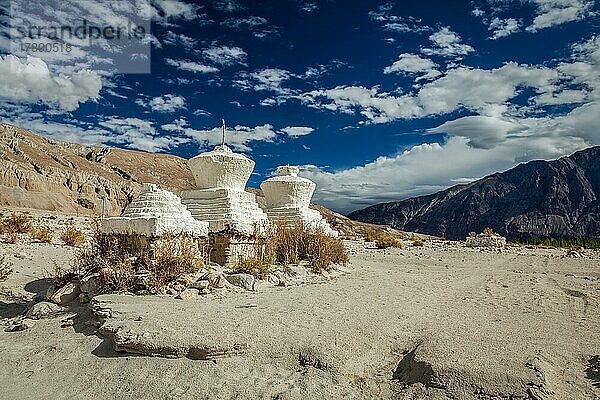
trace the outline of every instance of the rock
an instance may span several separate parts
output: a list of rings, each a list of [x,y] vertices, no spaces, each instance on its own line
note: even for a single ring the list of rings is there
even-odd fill
[[[58,290],[53,294],[50,300],[55,303],[59,305],[64,305],[69,303],[78,297],[81,292],[78,283],[73,281],[68,283]]]
[[[253,275],[242,273],[234,274],[226,276],[226,280],[230,283],[234,285],[245,289],[250,291],[254,290],[255,279]]]
[[[218,289],[223,288],[227,285],[227,281],[224,276],[223,274],[219,274],[218,276],[214,277],[209,281],[212,286],[213,287]]]
[[[36,320],[44,318],[53,316],[59,313],[66,311],[67,310],[63,307],[54,303],[44,301],[33,305],[26,313],[26,317],[32,319],[36,319]]]
[[[189,288],[184,290],[175,297],[183,300],[187,300],[191,299],[196,298],[199,296],[199,290],[194,288]]]
[[[279,278],[276,276],[271,274],[271,275],[268,276],[268,282],[277,286],[280,282]]]
[[[200,294],[205,295],[211,294],[211,290],[207,288],[203,289],[200,292]]]
[[[197,281],[192,284],[191,283],[191,288],[194,288],[200,290],[207,289],[209,286],[209,281],[207,280],[200,280],[198,281]]]
[[[90,298],[96,296],[94,295],[100,294],[101,290],[102,283],[99,272],[85,277],[81,279],[79,284],[81,292],[87,294]]]
[[[33,327],[35,323],[36,322],[31,319],[26,319],[28,318],[17,321],[5,329],[5,332],[14,332],[21,331],[29,329]]]
[[[144,290],[148,288],[148,283],[150,278],[150,274],[149,271],[143,269],[139,269],[134,273],[133,278],[133,283],[137,291],[138,290]]]
[[[90,302],[91,298],[89,294],[85,293],[81,293],[78,298],[78,300],[81,304],[88,303]]]

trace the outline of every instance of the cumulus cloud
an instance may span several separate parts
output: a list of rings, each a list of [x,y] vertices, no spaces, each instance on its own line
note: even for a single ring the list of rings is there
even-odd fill
[[[588,10],[593,6],[594,2],[586,0],[530,0],[537,6],[537,14],[530,26],[526,28],[528,31],[535,32],[541,29],[547,28],[573,21],[579,20],[584,18]]]
[[[104,141],[120,144],[130,148],[151,152],[158,152],[178,145],[184,143],[189,142],[188,138],[171,137],[157,134],[152,122],[136,118],[130,118],[112,117],[98,123],[102,126],[117,134]]]
[[[384,74],[397,73],[422,73],[423,75],[416,80],[427,79],[434,79],[442,74],[436,69],[437,65],[429,59],[423,58],[416,54],[404,53],[400,55],[398,60],[391,65],[384,68]]]
[[[149,102],[139,98],[136,102],[138,104],[145,107],[149,107],[152,111],[157,112],[165,112],[169,113],[173,112],[177,110],[186,108],[186,102],[184,97],[176,95],[171,94],[167,94],[152,98]]]
[[[277,68],[268,68],[251,73],[247,73],[245,72],[238,74],[238,78],[234,82],[234,84],[239,87],[246,90],[263,91],[271,91],[282,95],[291,93],[291,90],[282,86],[282,84],[294,75],[290,72],[286,70]]]
[[[383,123],[398,119],[405,119],[449,113],[462,108],[488,115],[495,115],[506,111],[507,107],[505,103],[519,94],[521,88],[530,87],[542,93],[555,90],[553,84],[559,77],[558,72],[550,68],[521,65],[510,62],[499,68],[490,70],[460,67],[449,70],[443,77],[423,85],[416,93],[396,96],[381,91],[376,87],[368,88],[353,86],[340,86],[333,89],[309,91],[298,96],[301,101],[310,107],[352,114],[357,111],[368,119],[369,123]]]
[[[232,65],[236,63],[243,64],[247,54],[244,50],[239,47],[217,46],[213,46],[209,48],[202,51],[203,55],[214,63],[221,65],[227,66]]]
[[[565,116],[540,118],[508,119],[501,117],[464,117],[444,124],[430,131],[449,134],[445,142],[427,143],[415,146],[396,155],[384,156],[362,166],[331,172],[315,167],[308,168],[301,174],[317,182],[317,190],[314,197],[316,202],[342,212],[347,212],[380,202],[393,201],[436,192],[459,183],[471,181],[496,172],[510,169],[519,163],[537,159],[553,159],[593,145],[600,145],[600,133],[596,128],[596,116],[600,111],[600,104],[589,104],[577,108]]]
[[[422,53],[428,55],[438,55],[446,57],[462,57],[474,51],[473,47],[467,44],[461,43],[461,39],[455,32],[451,31],[449,27],[444,27],[430,36],[429,38],[433,45],[433,47],[420,49]]]
[[[420,19],[410,16],[398,16],[393,14],[391,10],[395,7],[393,3],[386,3],[381,5],[375,10],[369,12],[368,14],[371,20],[381,23],[383,28],[387,31],[397,33],[422,33],[432,31],[431,27],[424,25]]]
[[[265,124],[252,127],[237,125],[233,127],[227,127],[225,140],[226,144],[240,151],[251,151],[249,144],[252,142],[274,142],[283,135],[293,138],[309,134],[315,129],[308,127],[285,127],[277,132],[271,124]],[[162,125],[161,128],[166,131],[179,133],[201,144],[202,148],[221,144],[222,138],[222,128],[218,127],[207,129],[195,129],[190,127],[187,120],[183,118],[179,118],[171,123]]]
[[[12,55],[0,56],[0,99],[11,102],[34,103],[41,102],[53,108],[65,111],[72,111],[78,108],[79,104],[91,100],[96,100],[99,96],[99,92],[102,86],[102,80],[97,73],[87,70],[83,70],[71,75],[59,74],[52,74],[44,61],[35,57],[28,57],[24,61]]]
[[[489,25],[489,30],[493,31],[491,39],[496,39],[508,36],[519,31],[521,26],[521,22],[514,18],[501,19],[497,17],[492,19]]]
[[[215,67],[209,66],[195,62],[184,60],[177,60],[168,58],[164,61],[168,64],[176,67],[181,70],[190,71],[196,73],[214,73],[219,71],[219,69]]]

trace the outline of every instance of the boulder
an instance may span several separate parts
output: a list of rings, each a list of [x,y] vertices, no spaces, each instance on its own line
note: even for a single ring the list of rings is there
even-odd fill
[[[55,303],[59,305],[64,305],[69,303],[78,297],[81,292],[80,288],[78,283],[71,281],[59,289],[52,295],[50,300]]]
[[[199,296],[199,290],[194,288],[189,288],[184,290],[175,297],[183,300],[187,300],[191,299],[196,298]]]
[[[52,302],[43,301],[33,305],[27,312],[26,315],[27,318],[39,320],[40,319],[53,316],[57,314],[65,311],[65,308]]]
[[[250,291],[254,290],[255,283],[255,279],[253,275],[242,273],[237,274],[233,274],[226,276],[226,280],[230,283],[234,285],[245,289]]]
[[[34,325],[35,321],[26,318],[21,320],[17,321],[11,325],[6,328],[5,327],[5,332],[14,332],[26,330],[32,328]]]
[[[204,289],[207,289],[209,286],[209,281],[207,280],[198,280],[190,285],[191,287],[197,289],[201,291]]]
[[[100,294],[102,283],[99,272],[85,277],[80,280],[80,288],[81,292],[87,294],[90,298],[96,296],[94,295]]]

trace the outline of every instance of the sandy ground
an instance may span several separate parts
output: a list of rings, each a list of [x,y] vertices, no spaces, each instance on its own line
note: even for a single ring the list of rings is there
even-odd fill
[[[188,300],[154,296],[105,295],[96,297],[90,305],[72,304],[64,315],[37,321],[30,329],[18,332],[0,332],[0,399],[107,399],[154,399],[273,398],[277,399],[360,398],[429,399],[600,399],[600,377],[592,358],[600,353],[600,252],[587,251],[584,258],[567,258],[564,250],[514,248],[498,252],[465,248],[461,244],[440,241],[413,248],[407,241],[404,249],[378,250],[364,242],[346,242],[352,256],[348,274],[321,283],[287,287],[264,287],[256,292],[232,292]],[[53,264],[68,265],[76,252],[58,243],[42,244],[23,241],[18,245],[0,244],[0,254],[6,254],[15,272],[1,287],[0,318],[9,319],[28,309],[28,300],[45,288],[44,272],[52,269]],[[58,228],[71,217],[66,216],[45,222]],[[101,328],[89,308],[104,316]],[[68,318],[74,325],[62,327]]]

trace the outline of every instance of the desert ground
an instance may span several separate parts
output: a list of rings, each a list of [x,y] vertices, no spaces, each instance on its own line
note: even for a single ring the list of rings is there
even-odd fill
[[[567,250],[512,247],[499,250],[469,249],[459,242],[428,240],[422,248],[405,241],[402,249],[375,249],[371,242],[345,241],[350,253],[350,265],[326,276],[307,276],[286,287],[265,283],[255,291],[225,289],[217,293],[183,300],[170,296],[101,295],[84,304],[73,301],[62,312],[29,322],[26,330],[7,332],[0,329],[0,398],[5,399],[320,399],[325,398],[448,399],[600,399],[600,251],[587,250],[567,255]],[[3,327],[8,327],[38,301],[48,285],[45,279],[56,265],[70,265],[77,250],[59,243],[43,244],[24,239],[15,244],[0,243],[0,255],[5,254],[15,272],[1,285],[0,310]],[[58,230],[68,221],[86,228],[89,218],[66,215],[52,216],[34,213],[35,220]]]

